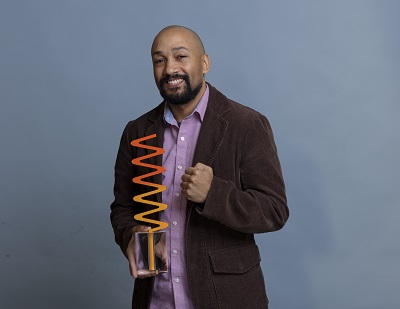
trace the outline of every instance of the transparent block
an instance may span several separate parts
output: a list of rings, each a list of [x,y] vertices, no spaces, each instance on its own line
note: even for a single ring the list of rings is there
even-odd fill
[[[168,260],[167,256],[166,235],[166,231],[159,231],[155,232],[137,232],[135,235],[135,254],[138,273],[139,275],[144,274],[153,274],[164,273],[168,271]]]

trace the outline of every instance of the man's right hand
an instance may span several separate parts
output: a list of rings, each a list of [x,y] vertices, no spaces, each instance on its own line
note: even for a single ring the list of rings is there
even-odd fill
[[[150,227],[142,225],[138,226],[136,226],[131,230],[133,231],[132,236],[127,248],[127,256],[129,261],[129,265],[130,273],[134,278],[144,278],[154,276],[158,273],[156,271],[142,270],[137,271],[137,266],[135,256],[135,234],[138,232],[147,232],[151,228]]]

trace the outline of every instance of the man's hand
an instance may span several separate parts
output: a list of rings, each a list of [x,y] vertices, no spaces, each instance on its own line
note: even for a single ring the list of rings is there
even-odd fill
[[[160,268],[161,268],[162,271],[167,271],[168,269],[168,260],[166,242],[166,233],[162,233],[162,235],[159,241],[155,244],[154,249],[154,255],[160,259],[162,263]]]
[[[144,278],[157,275],[157,271],[141,270],[138,271],[135,256],[135,236],[136,232],[147,232],[150,228],[151,227],[140,225],[142,226],[136,226],[131,230],[133,231],[132,236],[127,248],[127,256],[129,261],[129,265],[130,273],[134,278]]]
[[[181,178],[182,182],[181,183],[182,193],[187,199],[197,203],[203,203],[206,201],[213,177],[213,171],[211,167],[198,162],[194,167],[190,167],[185,170],[185,174]]]

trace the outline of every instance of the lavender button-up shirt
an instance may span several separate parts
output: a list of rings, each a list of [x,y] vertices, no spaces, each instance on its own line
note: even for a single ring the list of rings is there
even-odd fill
[[[165,151],[163,158],[163,165],[166,169],[163,175],[163,184],[168,188],[162,194],[162,201],[168,205],[168,209],[161,213],[161,221],[167,222],[170,226],[166,229],[169,268],[168,273],[159,274],[155,277],[155,281],[150,308],[153,309],[192,309],[193,305],[189,294],[185,258],[185,223],[186,217],[187,199],[181,195],[181,178],[184,173],[186,168],[192,166],[194,154],[201,126],[207,106],[209,94],[209,90],[207,85],[206,91],[197,105],[193,113],[184,119],[179,126],[167,104],[166,103],[164,112],[165,128],[163,147]]]

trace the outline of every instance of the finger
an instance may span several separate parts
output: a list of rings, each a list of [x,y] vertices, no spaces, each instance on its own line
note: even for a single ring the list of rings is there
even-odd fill
[[[158,274],[159,272],[159,270],[139,270],[138,272],[138,276],[137,278],[141,279],[154,276]]]
[[[181,191],[183,196],[187,198],[188,198],[187,189],[182,189]]]
[[[188,176],[193,175],[199,175],[199,173],[202,173],[200,172],[204,170],[202,168],[194,167],[189,167],[185,170],[185,174],[190,175]]]
[[[189,171],[188,169],[188,173],[184,174],[185,176],[186,174],[185,179],[187,181],[192,181],[194,176],[200,176],[203,171],[199,169],[191,167]],[[181,179],[183,176],[182,174],[182,176]]]
[[[148,226],[141,225],[134,228],[135,230],[133,231],[138,232],[146,232],[152,228]]]
[[[136,261],[134,257],[132,258],[128,256],[129,262],[129,267],[131,276],[135,277],[133,278],[138,278],[138,274],[139,275],[137,270]]]
[[[190,175],[187,174],[183,174],[181,178],[182,181],[184,182],[188,182],[190,179]]]

